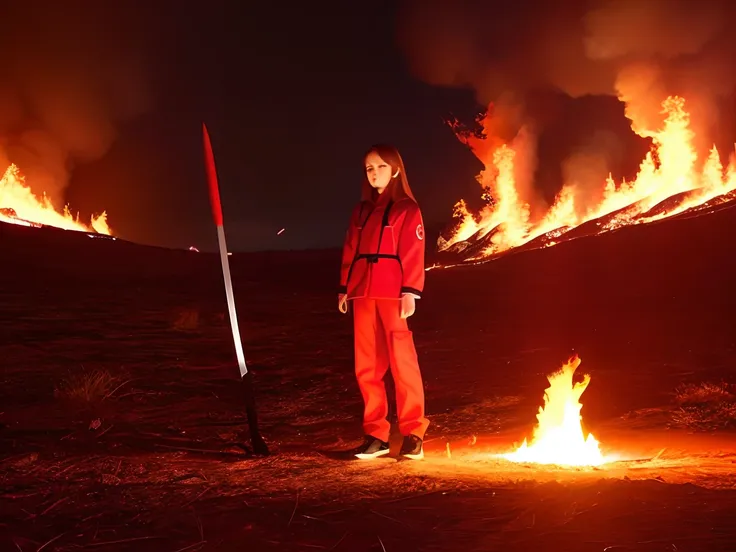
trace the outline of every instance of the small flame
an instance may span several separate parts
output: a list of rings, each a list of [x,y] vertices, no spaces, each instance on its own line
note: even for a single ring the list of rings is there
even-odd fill
[[[581,361],[576,354],[561,369],[548,376],[549,386],[544,393],[544,406],[540,408],[537,417],[538,423],[534,430],[531,445],[525,439],[521,446],[514,451],[500,456],[514,462],[526,462],[567,466],[596,466],[616,460],[613,456],[607,457],[602,454],[599,448],[599,443],[591,433],[585,436],[582,428],[580,411],[583,405],[578,401],[590,382],[590,376],[586,374],[581,382],[573,383],[573,376]]]
[[[92,216],[89,225],[82,223],[78,217],[73,217],[67,205],[62,213],[57,212],[45,194],[41,199],[37,198],[26,184],[25,178],[14,163],[7,168],[0,181],[0,221],[27,226],[52,226],[68,230],[74,230],[109,235],[113,234],[107,222],[107,213],[104,212],[98,216]]]

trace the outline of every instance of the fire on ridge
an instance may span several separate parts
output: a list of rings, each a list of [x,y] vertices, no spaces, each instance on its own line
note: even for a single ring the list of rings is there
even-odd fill
[[[67,205],[61,213],[57,211],[46,196],[38,198],[27,185],[23,175],[15,164],[11,164],[0,179],[0,221],[8,223],[34,227],[51,226],[67,230],[73,230],[113,236],[112,231],[107,222],[107,216],[106,211],[97,216],[92,216],[88,225],[72,215]]]
[[[597,235],[627,226],[655,222],[686,212],[696,211],[732,201],[736,196],[736,156],[732,153],[727,167],[723,166],[719,151],[713,145],[706,159],[699,159],[694,144],[695,133],[692,129],[684,98],[670,95],[661,104],[664,121],[661,128],[653,130],[635,129],[638,134],[652,139],[652,147],[640,164],[638,173],[633,180],[616,182],[611,175],[601,185],[598,200],[593,204],[582,200],[582,190],[574,183],[566,183],[541,219],[532,220],[529,205],[521,197],[515,171],[517,163],[523,163],[523,149],[516,150],[512,142],[496,146],[483,137],[463,136],[455,125],[457,137],[467,144],[485,167],[478,177],[486,204],[479,212],[471,213],[462,199],[454,207],[454,224],[450,232],[438,240],[438,250],[462,262],[474,263],[486,261],[532,242],[540,247],[549,247],[565,241],[574,235],[571,231],[592,220],[596,227],[590,232]],[[492,124],[493,112],[489,110],[482,122],[484,129]]]

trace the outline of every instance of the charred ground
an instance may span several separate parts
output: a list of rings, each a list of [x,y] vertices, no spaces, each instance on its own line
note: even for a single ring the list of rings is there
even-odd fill
[[[425,294],[412,321],[425,380],[430,425],[425,463],[343,463],[321,453],[359,443],[361,402],[352,372],[351,323],[336,310],[337,250],[233,255],[231,265],[247,359],[255,375],[262,429],[274,455],[252,459],[236,444],[248,441],[218,259],[215,255],[153,248],[69,232],[0,225],[2,267],[0,283],[2,385],[0,389],[0,550],[236,550],[459,550],[660,551],[731,550],[736,540],[731,518],[736,502],[732,432],[736,419],[733,381],[736,311],[736,225],[732,208],[711,215],[631,228],[535,251],[520,252],[481,266],[428,271]],[[634,463],[611,470],[564,471],[504,465],[479,459],[478,452],[510,446],[530,431],[549,374],[576,351],[593,380],[582,398],[584,423],[606,447],[628,448],[647,459],[665,449],[655,462]]]

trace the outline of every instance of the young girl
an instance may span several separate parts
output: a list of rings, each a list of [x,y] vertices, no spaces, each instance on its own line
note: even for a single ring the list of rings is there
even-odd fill
[[[423,438],[429,423],[424,414],[424,398],[423,385],[412,335],[405,320],[415,312],[415,299],[420,298],[424,284],[424,230],[421,212],[409,186],[401,156],[393,146],[375,145],[364,156],[365,178],[362,187],[362,200],[353,211],[343,248],[338,307],[345,314],[351,300],[354,320],[354,346],[356,375],[364,402],[363,428],[366,439],[355,455],[361,459],[375,458],[389,453],[388,401],[383,379],[389,366],[395,383],[399,428],[404,437],[400,455],[412,459],[423,459]]]

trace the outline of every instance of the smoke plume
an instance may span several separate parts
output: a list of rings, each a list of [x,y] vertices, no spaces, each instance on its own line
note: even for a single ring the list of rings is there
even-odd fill
[[[634,131],[644,136],[662,124],[661,103],[667,95],[677,94],[685,97],[693,126],[702,142],[695,145],[702,151],[711,145],[719,115],[719,104],[733,93],[735,82],[736,43],[729,34],[728,24],[736,13],[736,5],[726,0],[572,0],[568,2],[523,1],[519,2],[418,0],[404,0],[397,21],[397,41],[414,75],[429,84],[473,88],[482,104],[512,97],[527,117],[513,123],[517,131],[531,119],[533,92],[540,89],[557,90],[573,98],[589,95],[609,95],[626,103],[626,114]],[[596,155],[602,142],[597,142],[569,162],[566,170],[575,173],[581,160]],[[606,161],[597,159],[595,172],[604,172]],[[501,120],[496,127],[506,127]]]
[[[92,161],[103,156],[116,139],[119,125],[149,108],[151,97],[147,88],[141,33],[133,33],[132,15],[117,12],[105,3],[45,2],[42,9],[30,2],[5,11],[3,29],[0,38],[0,172],[11,162],[16,163],[26,177],[26,182],[37,196],[45,194],[57,209],[61,208],[71,172],[76,164]]]

